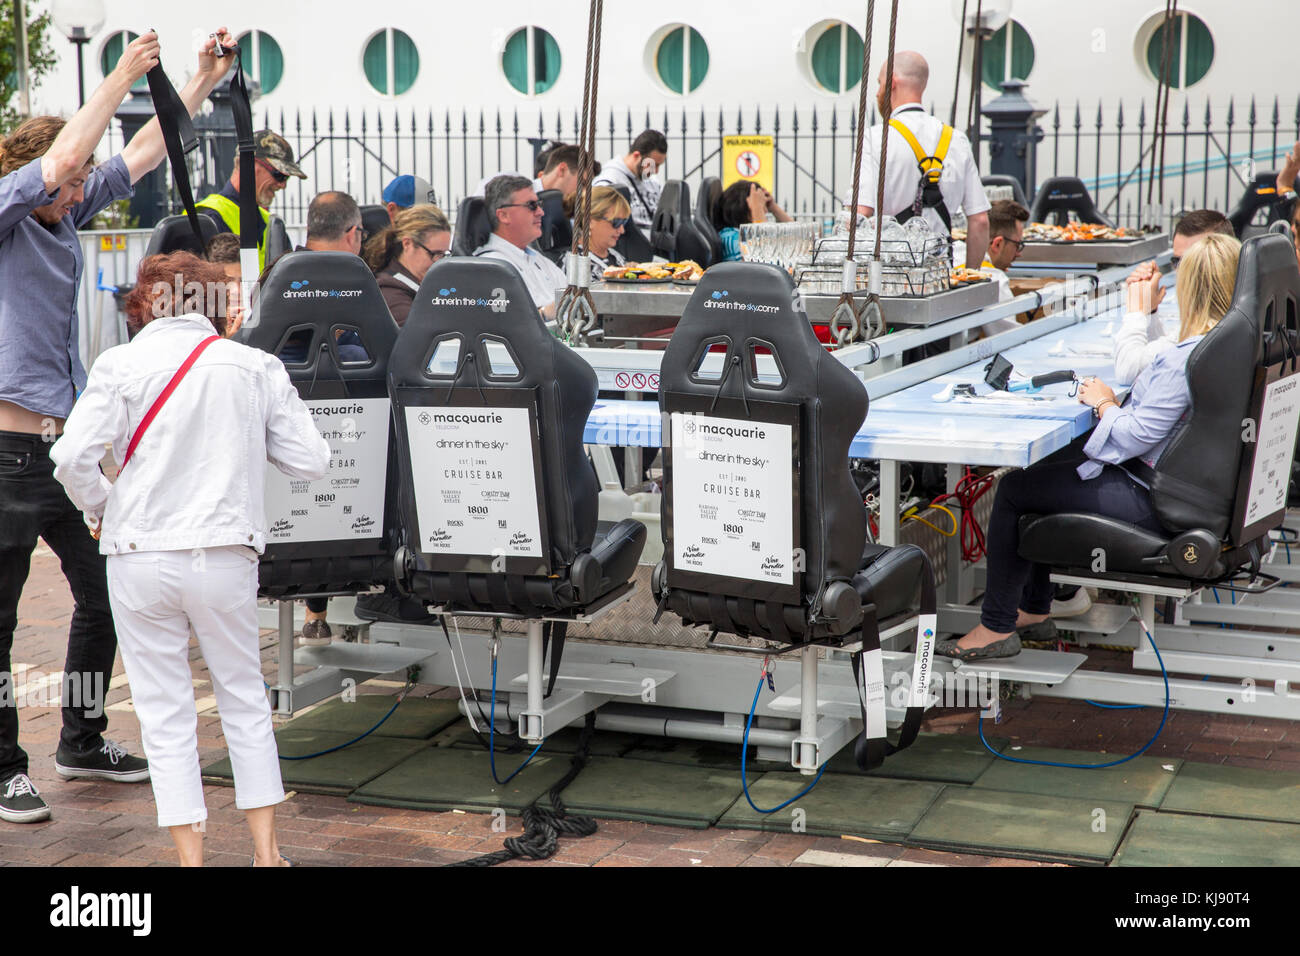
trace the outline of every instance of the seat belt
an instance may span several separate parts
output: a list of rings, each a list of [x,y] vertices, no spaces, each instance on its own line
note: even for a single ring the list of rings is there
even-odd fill
[[[854,749],[855,762],[860,769],[867,771],[878,768],[887,756],[905,749],[915,742],[928,700],[937,625],[937,593],[932,566],[922,551],[921,593],[913,673],[904,719],[897,744],[891,744],[886,737],[886,691],[883,668],[883,652],[880,644],[878,624],[873,609],[862,625],[862,649],[852,655],[851,664],[863,721],[862,731]],[[920,550],[913,545],[902,545],[898,547]]]
[[[256,170],[254,154],[253,125],[250,98],[243,72],[241,51],[237,48],[233,52],[235,59],[229,90],[237,143],[240,180],[239,200],[240,216],[240,251],[241,279],[246,307],[252,309],[252,294],[260,272],[258,249],[258,235],[263,225],[256,197]]]
[[[186,156],[198,148],[199,144],[188,110],[160,64],[147,71],[146,77],[165,145],[173,181],[182,201],[188,220],[201,255],[206,255],[206,246],[193,198]]]
[[[912,131],[897,119],[890,119],[889,125],[902,136],[914,153],[920,173],[916,197],[910,209],[902,211],[896,218],[898,222],[902,223],[922,212],[923,208],[933,208],[940,217],[946,228],[951,232],[951,218],[939,186],[943,168],[943,164],[953,136],[953,127],[944,123],[934,154],[928,156]]]

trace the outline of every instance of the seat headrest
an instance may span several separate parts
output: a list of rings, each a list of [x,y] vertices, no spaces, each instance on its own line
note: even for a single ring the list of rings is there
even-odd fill
[[[363,229],[368,235],[373,236],[389,226],[391,221],[387,209],[384,205],[369,204],[360,206],[360,210]]]
[[[458,208],[453,239],[453,254],[459,256],[469,256],[486,242],[492,233],[492,224],[487,212],[486,199],[481,196],[470,196],[463,199]]]
[[[470,257],[447,257],[434,264],[425,275],[402,330],[403,347],[397,350],[390,363],[392,380],[399,386],[428,384],[433,377],[427,371],[429,346],[440,337],[456,333],[476,341],[481,336],[500,338],[510,343],[516,362],[527,363],[530,357],[549,356],[554,339],[547,330],[518,271],[506,263],[491,259]]]
[[[151,235],[144,255],[167,254],[182,251],[190,252],[203,257],[205,251],[198,248],[193,231],[186,215],[182,214],[167,217],[158,222]],[[205,241],[209,241],[219,233],[219,228],[210,216],[200,213],[196,215]]]
[[[1013,200],[1023,206],[1027,205],[1026,195],[1020,180],[1015,176],[1003,174],[990,174],[982,177],[981,181],[984,186],[997,186],[1010,187],[1013,192]]]
[[[398,328],[386,305],[374,275],[359,256],[344,252],[304,250],[286,253],[271,266],[258,293],[255,313],[238,335],[241,342],[278,355],[293,330],[307,328],[315,330],[307,354],[309,364],[304,374],[311,376],[319,359],[319,345],[328,330],[338,326],[356,329],[363,346],[376,363],[363,369],[340,368],[345,377],[383,378]]]
[[[293,249],[293,245],[282,217],[272,215],[268,223],[265,243],[266,261],[272,263]]]
[[[1064,221],[1067,211],[1074,211],[1083,222],[1095,222],[1113,227],[1114,223],[1100,212],[1081,179],[1077,177],[1058,176],[1047,179],[1040,188],[1034,200],[1031,212],[1031,221],[1046,222],[1047,216],[1054,212],[1060,212]]]
[[[1300,271],[1294,247],[1287,236],[1270,233],[1247,240],[1242,244],[1232,305],[1229,315],[1238,311],[1245,313],[1261,340],[1261,353],[1258,360],[1272,366],[1287,357],[1287,347],[1290,343],[1294,355],[1296,336],[1300,334],[1297,311],[1300,306]]]

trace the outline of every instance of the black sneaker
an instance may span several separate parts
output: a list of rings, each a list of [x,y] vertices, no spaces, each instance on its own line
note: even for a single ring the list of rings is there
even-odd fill
[[[358,595],[354,612],[359,619],[370,621],[384,621],[394,623],[430,625],[436,623],[436,616],[429,614],[424,603],[414,597],[403,597],[386,593]]]
[[[322,619],[306,621],[301,629],[300,646],[325,646],[332,643],[332,632],[328,623]]]
[[[86,778],[98,778],[121,782],[142,782],[149,779],[148,763],[145,759],[131,755],[113,741],[105,740],[101,748],[84,755],[74,755],[60,748],[56,755],[55,770],[64,779]]]
[[[26,774],[18,773],[3,785],[0,785],[0,819],[15,823],[31,823],[49,819],[50,809]]]

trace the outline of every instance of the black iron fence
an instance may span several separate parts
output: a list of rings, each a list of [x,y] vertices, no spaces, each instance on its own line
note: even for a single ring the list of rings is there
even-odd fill
[[[1300,97],[1294,104],[1228,97],[1221,102],[1208,98],[1171,103],[1163,151],[1155,135],[1155,115],[1150,101],[1054,105],[1038,122],[1044,133],[1037,155],[1038,176],[1076,175],[1083,179],[1101,209],[1126,225],[1136,225],[1145,204],[1152,165],[1165,157],[1153,200],[1167,212],[1195,208],[1231,209],[1257,171],[1275,170],[1300,134]],[[455,110],[336,110],[329,108],[262,114],[262,123],[287,137],[309,180],[292,180],[274,207],[289,223],[303,223],[310,198],[323,189],[344,189],[363,203],[379,202],[383,186],[396,174],[411,173],[428,179],[448,213],[485,178],[503,169],[531,172],[535,149],[546,140],[578,141],[578,112],[537,113]],[[776,201],[799,218],[830,218],[843,203],[851,185],[857,113],[849,107],[690,110],[658,108],[606,110],[597,132],[598,160],[622,154],[641,129],[658,128],[670,139],[666,175],[697,187],[705,176],[722,176],[722,136],[769,135],[774,139]],[[220,185],[229,171],[212,169],[215,150],[204,148],[192,174],[200,195]],[[122,148],[122,133],[116,125],[108,132],[107,152]],[[988,170],[986,142],[976,151],[980,168]]]

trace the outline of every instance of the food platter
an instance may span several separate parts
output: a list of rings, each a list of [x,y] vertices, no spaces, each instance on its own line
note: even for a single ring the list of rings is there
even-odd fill
[[[602,274],[602,279],[607,282],[640,284],[656,282],[670,282],[678,280],[687,280],[693,285],[703,274],[704,269],[692,260],[684,260],[680,262],[648,262],[644,263],[628,262],[622,265],[607,267]]]

